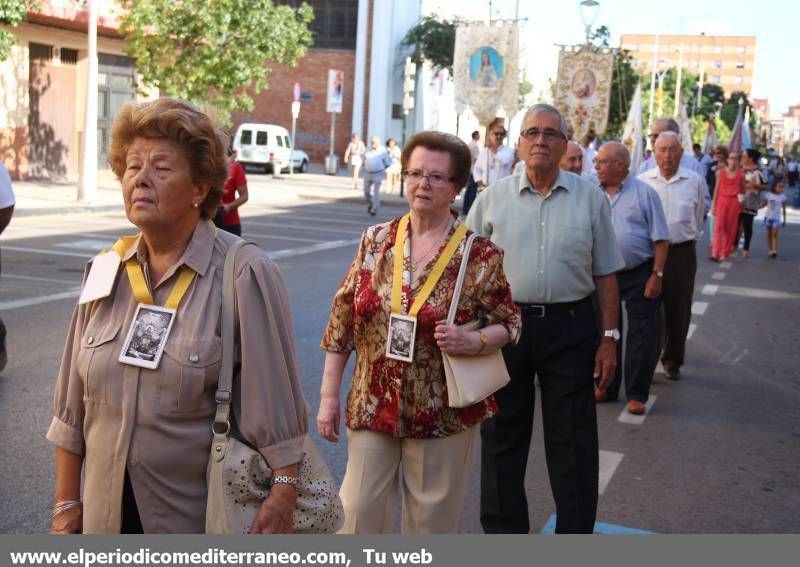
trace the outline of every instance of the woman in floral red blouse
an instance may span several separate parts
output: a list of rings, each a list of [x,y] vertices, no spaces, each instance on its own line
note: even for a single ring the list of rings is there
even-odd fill
[[[450,205],[469,178],[471,158],[468,146],[456,136],[437,132],[421,132],[411,137],[400,157],[411,212],[407,216],[368,228],[363,234],[356,256],[333,300],[332,311],[321,343],[326,355],[317,423],[321,436],[330,441],[338,441],[340,416],[339,390],[350,351],[356,350],[356,367],[347,398],[345,415],[348,438],[348,464],[341,490],[346,519],[342,533],[385,533],[393,531],[399,474],[402,467],[402,533],[456,533],[480,421],[494,416],[498,408],[492,396],[470,407],[459,409],[449,407],[441,352],[465,356],[496,351],[509,342],[518,340],[522,321],[504,273],[502,251],[487,239],[477,238],[473,244],[454,325],[446,326],[446,316],[452,297],[468,232],[450,211]],[[478,331],[465,331],[458,326],[479,319],[483,324]],[[402,250],[402,261],[395,262],[395,250]]]

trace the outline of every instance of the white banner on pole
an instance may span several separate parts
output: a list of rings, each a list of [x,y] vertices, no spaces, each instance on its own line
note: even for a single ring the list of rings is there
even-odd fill
[[[343,105],[343,97],[344,75],[342,71],[330,69],[328,73],[327,104],[326,111],[329,112],[341,113]]]

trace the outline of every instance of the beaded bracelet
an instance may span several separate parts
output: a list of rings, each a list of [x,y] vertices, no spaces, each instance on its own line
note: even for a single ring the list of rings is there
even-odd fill
[[[52,512],[51,519],[55,519],[55,517],[68,510],[75,508],[82,507],[82,502],[73,500],[68,500],[62,501],[56,503]]]

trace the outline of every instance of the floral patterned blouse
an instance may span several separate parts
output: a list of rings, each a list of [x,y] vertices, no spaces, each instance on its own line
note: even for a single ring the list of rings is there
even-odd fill
[[[356,350],[356,366],[346,405],[346,424],[349,429],[367,429],[386,433],[396,437],[426,438],[443,437],[458,433],[496,414],[497,405],[493,397],[466,408],[449,408],[441,353],[434,338],[436,321],[446,319],[463,255],[465,236],[434,289],[418,313],[416,340],[413,363],[387,358],[385,354],[390,310],[395,240],[400,218],[368,228],[364,233],[354,260],[333,300],[332,311],[320,346],[325,350],[338,353]],[[503,252],[489,240],[479,237],[473,242],[455,322],[458,326],[482,317],[484,325],[502,324],[515,344],[522,330],[519,309],[513,302],[511,292],[503,270]],[[414,297],[424,283],[447,242],[428,263],[412,286],[410,267],[410,242],[405,241],[402,296],[403,314],[407,314]],[[457,219],[450,232],[450,237],[461,222]]]

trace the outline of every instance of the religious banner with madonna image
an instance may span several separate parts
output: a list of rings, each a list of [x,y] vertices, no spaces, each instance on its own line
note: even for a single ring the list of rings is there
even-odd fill
[[[592,130],[597,134],[604,132],[607,126],[612,78],[613,60],[613,52],[609,49],[584,45],[575,48],[562,46],[559,56],[559,66],[556,86],[555,105],[574,127],[574,139],[579,140]]]
[[[454,56],[454,86],[456,111],[461,114],[469,107],[482,125],[489,124],[497,115],[501,106],[507,115],[512,116],[517,111],[519,72],[519,37],[517,24],[513,22],[501,22],[492,24],[480,23],[468,23],[460,24],[457,29]]]

